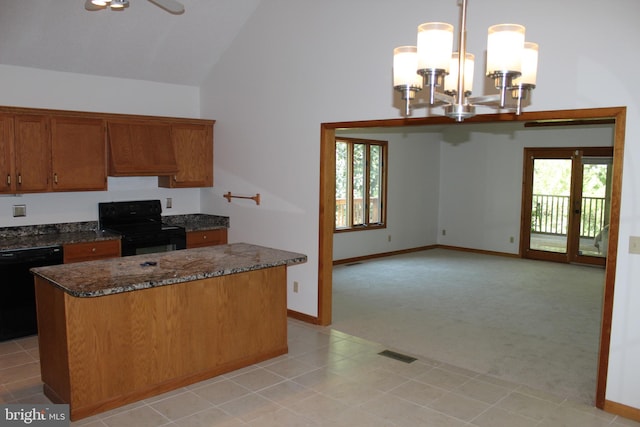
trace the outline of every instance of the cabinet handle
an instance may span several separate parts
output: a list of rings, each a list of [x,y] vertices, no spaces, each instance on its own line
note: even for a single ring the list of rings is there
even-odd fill
[[[21,174],[18,174],[18,184],[21,185],[22,183],[22,178]]]
[[[91,252],[95,252],[94,253],[96,252],[96,247],[92,247]]]
[[[57,184],[58,184],[58,177],[57,173],[54,173],[54,183]]]
[[[7,185],[11,185],[11,176],[9,173],[7,176]]]

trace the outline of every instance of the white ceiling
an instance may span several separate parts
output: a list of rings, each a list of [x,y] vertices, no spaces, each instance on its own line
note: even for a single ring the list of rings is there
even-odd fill
[[[0,64],[29,67],[50,70],[195,86],[199,86],[241,29],[261,0],[181,0],[187,10],[181,15],[173,15],[146,0],[130,0],[130,7],[121,13],[108,10],[88,11],[84,8],[85,0],[0,0]]]

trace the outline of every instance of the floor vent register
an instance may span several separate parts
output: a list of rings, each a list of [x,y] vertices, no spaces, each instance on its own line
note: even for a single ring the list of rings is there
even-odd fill
[[[411,363],[417,360],[416,358],[406,355],[389,350],[385,350],[377,354],[387,357],[406,363]]]

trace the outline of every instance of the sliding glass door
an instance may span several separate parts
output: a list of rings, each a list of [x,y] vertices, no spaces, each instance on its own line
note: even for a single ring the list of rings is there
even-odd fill
[[[604,265],[607,251],[613,152],[611,147],[591,147],[585,148],[544,149],[532,148],[525,149],[523,209],[521,248],[524,257],[557,261]]]
[[[584,257],[594,257],[605,259],[607,254],[608,242],[609,219],[611,204],[611,190],[613,158],[612,154],[603,156],[594,155],[590,156],[584,155],[580,157],[581,184],[580,217],[579,228],[574,234],[578,234],[577,253],[576,260],[585,262]]]

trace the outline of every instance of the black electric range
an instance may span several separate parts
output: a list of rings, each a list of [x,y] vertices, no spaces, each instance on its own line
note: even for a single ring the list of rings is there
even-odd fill
[[[183,227],[164,224],[161,217],[162,209],[160,200],[143,200],[139,201],[128,201],[99,203],[99,225],[102,230],[118,233],[122,236],[121,245],[122,256],[126,256],[183,249],[186,249],[186,233]]]

